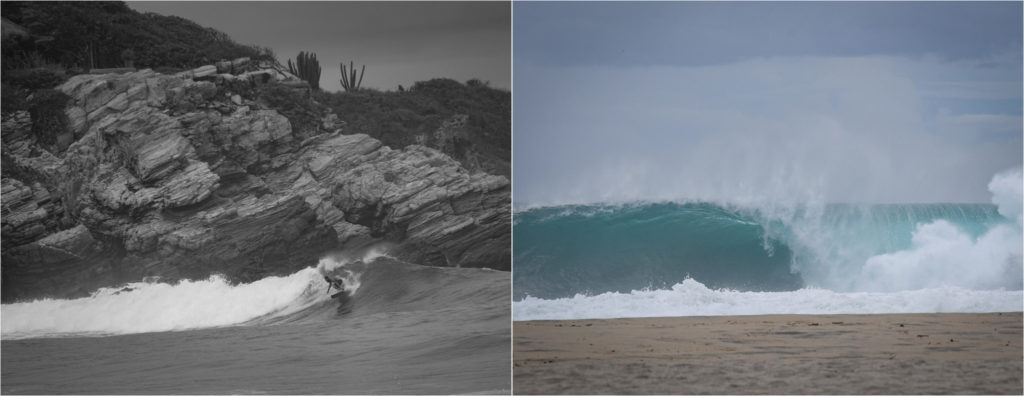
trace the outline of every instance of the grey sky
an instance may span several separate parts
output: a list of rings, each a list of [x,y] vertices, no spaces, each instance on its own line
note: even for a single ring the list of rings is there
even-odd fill
[[[341,90],[339,63],[354,61],[357,67],[366,64],[366,70],[363,86],[393,91],[400,84],[407,87],[415,82],[437,77],[452,78],[463,82],[471,78],[489,81],[493,87],[508,89],[511,85],[511,10],[508,2],[127,2],[136,11],[181,16],[202,25],[223,31],[241,44],[253,44],[272,48],[281,62],[285,63],[303,50],[315,52],[322,67],[321,87],[326,90]]]
[[[986,186],[994,173],[1022,163],[1021,3],[523,3],[514,3],[514,200],[517,206],[612,201],[678,199],[858,202],[987,202],[991,198]]]

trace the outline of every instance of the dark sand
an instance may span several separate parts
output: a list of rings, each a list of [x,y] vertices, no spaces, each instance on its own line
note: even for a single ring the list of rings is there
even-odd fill
[[[990,394],[1023,394],[1022,313],[974,314],[784,315],[652,318],[514,322],[513,391],[517,394]]]

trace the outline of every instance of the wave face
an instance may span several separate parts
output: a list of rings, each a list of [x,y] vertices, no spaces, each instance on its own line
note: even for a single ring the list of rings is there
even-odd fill
[[[955,306],[928,300],[927,296],[958,296],[972,302],[955,309],[1021,309],[1020,292],[1022,288],[1021,177],[1020,169],[995,176],[989,186],[995,204],[811,204],[785,205],[696,202],[633,203],[616,205],[577,205],[537,208],[517,212],[514,219],[514,311],[517,318],[552,318],[542,312],[566,312],[588,312],[598,318],[614,314],[657,312],[680,314],[712,314],[716,305],[722,313],[881,312],[896,310],[896,301],[905,301],[910,310],[937,311]],[[821,305],[787,305],[786,300],[807,297],[822,298]],[[859,307],[835,301],[852,296],[866,305]],[[661,299],[675,302],[675,307],[657,307]],[[726,307],[731,304],[757,306],[738,310]],[[776,301],[778,305],[755,304],[756,299]],[[918,298],[932,303],[913,303]],[[973,293],[992,290],[995,294]]]
[[[710,287],[747,291],[792,291],[808,286],[848,291],[873,287],[857,276],[873,257],[911,249],[930,233],[959,233],[972,241],[993,228],[1010,224],[993,205],[975,204],[878,205],[867,206],[829,205],[815,218],[806,208],[796,211],[786,219],[770,218],[758,209],[735,208],[708,203],[656,203],[613,206],[572,206],[535,209],[517,214],[515,226],[515,278],[517,300],[527,295],[545,298],[647,289],[666,289],[690,277]],[[916,232],[919,224],[930,224]]]
[[[304,269],[287,276],[266,278],[247,284],[231,284],[218,275],[199,281],[183,281],[176,283],[142,282],[101,289],[86,298],[67,300],[46,299],[2,306],[2,335],[4,340],[45,337],[93,336],[187,330],[238,325],[249,326],[318,322],[340,317],[352,318],[390,312],[411,311],[457,305],[469,298],[479,298],[481,302],[507,298],[507,278],[494,270],[433,268],[406,263],[372,252],[361,260],[333,257],[322,259],[318,266]],[[328,271],[342,277],[350,297],[341,301],[333,299],[323,276]]]

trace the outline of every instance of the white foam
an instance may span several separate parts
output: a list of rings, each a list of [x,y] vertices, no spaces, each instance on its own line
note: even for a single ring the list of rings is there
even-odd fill
[[[666,290],[643,290],[626,293],[607,293],[591,296],[577,295],[573,297],[548,300],[531,297],[513,303],[513,320],[599,319],[606,318],[686,316],[754,315],[767,314],[848,314],[893,313],[973,312],[998,312],[1023,311],[1024,292],[1000,290],[972,290],[956,287],[944,287],[898,292],[855,292],[843,293],[822,289],[805,289],[788,292],[743,292],[728,290],[712,290],[691,278]]]
[[[1022,185],[1024,181],[1020,167],[995,174],[988,186],[1000,214],[1016,223],[995,225],[976,239],[947,221],[939,220],[924,224],[919,224],[914,232],[910,249],[871,257],[865,262],[857,283],[860,290],[884,291],[907,290],[944,286],[956,286],[973,289],[987,289],[1004,288],[1020,290],[1024,285],[1024,237],[1022,233]]]
[[[314,268],[306,268],[286,277],[269,277],[247,284],[232,285],[218,275],[199,281],[183,281],[175,284],[161,283],[134,283],[115,288],[100,289],[89,297],[69,300],[49,299],[2,305],[2,335],[4,339],[85,334],[102,335],[184,330],[241,324],[256,318],[288,315],[329,298],[325,292],[327,286]]]
[[[793,270],[801,275],[808,285],[839,291],[898,291],[947,286],[956,286],[971,289],[1021,289],[1024,285],[1024,270],[1022,224],[1022,211],[1024,207],[1022,170],[1018,167],[994,174],[988,186],[999,213],[1012,222],[992,224],[981,236],[972,234],[943,219],[918,224],[912,233],[911,246],[902,250],[876,254],[877,245],[871,241],[872,233],[883,231],[838,226],[825,216],[824,206],[813,201],[798,205],[757,203],[752,205],[766,230],[765,235],[782,240],[794,249]],[[771,252],[770,244],[765,243],[766,251]],[[773,227],[774,221],[785,227]]]
[[[864,265],[857,283],[859,290],[884,291],[910,290],[948,286],[987,290],[996,288],[1021,289],[1024,284],[1022,280],[1022,238],[1019,228],[1008,225],[999,225],[989,230],[975,241],[968,234],[945,220],[940,220],[919,225],[913,234],[913,247],[906,250],[870,257]]]

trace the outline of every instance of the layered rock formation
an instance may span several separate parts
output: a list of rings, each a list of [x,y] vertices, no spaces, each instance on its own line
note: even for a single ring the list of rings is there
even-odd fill
[[[5,117],[3,128],[3,301],[38,297],[80,295],[96,288],[158,275],[164,279],[201,278],[217,272],[242,282],[314,265],[324,253],[380,241],[394,242],[391,254],[411,262],[429,265],[486,267],[508,270],[510,266],[510,186],[506,177],[470,172],[437,150],[416,145],[395,151],[366,135],[339,129],[329,113],[316,131],[294,131],[287,117],[231,90],[223,81],[265,82],[280,79],[294,81],[278,70],[256,70],[242,62],[231,62],[170,76],[146,70],[126,74],[78,75],[57,89],[70,97],[64,111],[66,128],[56,132],[58,144],[43,145],[31,129],[32,117],[24,111]]]

